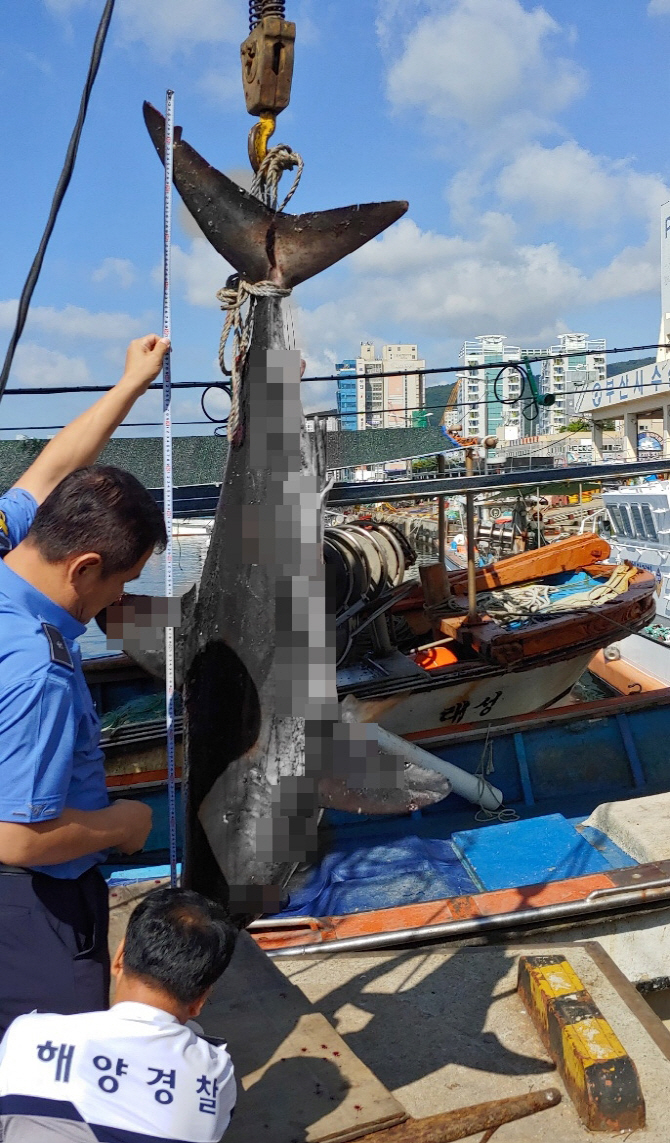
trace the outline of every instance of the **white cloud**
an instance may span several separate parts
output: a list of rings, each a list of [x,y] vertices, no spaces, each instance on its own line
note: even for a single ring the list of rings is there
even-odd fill
[[[92,272],[92,280],[97,283],[107,281],[123,289],[129,288],[134,282],[136,278],[135,269],[131,260],[112,257],[108,257]]]
[[[670,0],[650,0],[647,10],[649,15],[670,15]]]
[[[25,387],[50,387],[89,384],[91,379],[87,364],[82,357],[69,357],[62,353],[26,341],[18,346],[12,371],[12,383]]]
[[[228,43],[237,45],[246,33],[243,15],[243,7],[238,0],[119,0],[118,15],[121,40],[127,43],[140,43],[155,56],[164,56],[180,51],[188,51],[198,45]]]
[[[27,329],[66,338],[107,341],[128,340],[145,332],[146,318],[140,319],[124,313],[104,312],[95,313],[81,307],[69,305],[60,310],[50,307],[32,307],[28,314]],[[0,302],[0,328],[8,329],[12,327],[16,318],[17,302],[13,300]]]
[[[354,256],[355,271],[362,276],[357,302],[368,322],[401,323],[434,333],[462,338],[499,331],[513,337],[540,335],[553,326],[559,313],[582,291],[584,279],[580,270],[564,258],[553,242],[534,245],[521,243],[511,218],[491,212],[481,217],[478,237],[471,239],[421,231],[412,220],[404,220]]]
[[[497,182],[497,190],[503,202],[530,205],[538,219],[544,222],[565,221],[582,228],[597,227],[607,231],[613,226],[635,218],[652,219],[656,223],[660,206],[668,197],[668,190],[658,176],[636,172],[627,160],[613,160],[593,154],[571,139],[551,149],[534,142],[521,149],[510,163],[502,169]]]
[[[184,295],[189,303],[197,306],[218,307],[216,292],[225,285],[226,280],[233,271],[232,267],[217,253],[203,236],[193,238],[189,251],[176,244],[172,246],[172,275],[174,284],[183,286]],[[162,268],[154,273],[162,280]]]
[[[658,288],[658,253],[653,240],[640,247],[629,246],[589,276],[553,243],[523,243],[510,216],[491,212],[480,218],[477,238],[451,237],[420,229],[412,219],[405,219],[351,257],[352,274],[346,294],[310,310],[298,310],[299,343],[307,350],[308,374],[332,373],[332,362],[343,354],[350,357],[360,340],[381,341],[405,337],[453,338],[456,342],[485,333],[499,333],[522,343],[549,344],[567,325],[567,317],[581,306],[651,292]],[[315,389],[314,400],[323,406]],[[322,391],[331,398],[332,389]]]
[[[387,93],[396,108],[416,107],[443,120],[452,118],[471,128],[498,129],[500,117],[532,111],[535,116],[551,115],[566,107],[585,88],[585,74],[574,62],[555,53],[552,42],[562,30],[556,21],[540,6],[527,11],[518,0],[451,0],[445,12],[443,0],[430,0],[429,10],[406,37],[402,54],[389,68]]]
[[[199,91],[215,104],[226,107],[231,106],[239,107],[241,92],[241,80],[237,72],[223,71],[219,69],[210,69],[203,74],[198,81],[197,86]]]
[[[68,16],[73,12],[88,5],[89,0],[44,0],[47,9],[58,16]]]
[[[627,246],[614,257],[609,264],[593,274],[584,292],[584,302],[594,302],[659,292],[659,254],[655,228],[653,234],[645,245],[639,247]]]

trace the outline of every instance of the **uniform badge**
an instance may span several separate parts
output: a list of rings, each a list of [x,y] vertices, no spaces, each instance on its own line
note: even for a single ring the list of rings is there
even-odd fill
[[[0,552],[5,552],[11,550],[11,543],[8,526],[5,513],[0,510]]]
[[[55,626],[42,621],[42,627],[49,643],[51,661],[70,668],[74,670],[74,663],[69,649],[61,632]]]

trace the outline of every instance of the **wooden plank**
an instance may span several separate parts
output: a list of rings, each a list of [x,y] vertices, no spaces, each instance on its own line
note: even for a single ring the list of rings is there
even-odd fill
[[[200,1018],[207,1034],[225,1038],[235,1065],[239,1091],[236,1112],[226,1136],[226,1143],[247,1143],[251,1140],[269,1139],[274,1143],[341,1143],[405,1121],[406,1111],[345,1043],[325,1017],[316,1011],[300,990],[290,982],[245,933],[241,933],[233,960]]]

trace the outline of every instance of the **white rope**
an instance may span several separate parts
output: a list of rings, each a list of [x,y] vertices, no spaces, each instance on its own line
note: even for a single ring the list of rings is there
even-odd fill
[[[288,145],[280,144],[269,150],[265,158],[259,167],[251,186],[251,193],[261,200],[266,206],[275,211],[283,211],[297,189],[304,169],[304,163],[300,155],[292,151]],[[297,168],[292,186],[280,206],[277,205],[279,183],[284,172],[293,168]]]
[[[242,429],[240,413],[241,382],[253,333],[255,310],[255,299],[259,297],[285,297],[290,295],[291,291],[268,281],[252,284],[240,278],[236,287],[225,287],[217,291],[216,296],[226,314],[219,345],[219,364],[223,373],[231,377],[231,406],[227,426],[228,439],[235,446],[241,443]],[[225,348],[232,329],[233,333],[233,351],[231,369],[227,369],[225,362]],[[248,301],[249,305],[245,316],[241,311]]]
[[[637,571],[632,565],[624,563],[615,567],[608,580],[586,591],[576,592],[570,595],[561,595],[563,587],[537,583],[531,583],[477,594],[477,608],[480,614],[486,614],[504,624],[522,620],[536,622],[561,614],[597,607],[613,600],[626,591]],[[451,611],[464,609],[454,597],[426,610],[434,617],[439,613],[444,615]]]
[[[501,823],[517,821],[520,817],[513,808],[504,808],[501,800],[497,809],[492,811],[483,806],[483,799],[485,792],[495,797],[496,792],[487,777],[494,772],[493,753],[493,744],[490,738],[490,730],[488,730],[482,754],[475,775],[478,780],[478,795],[479,809],[475,815],[475,822],[488,822],[496,820]]]
[[[288,297],[292,291],[267,280],[254,283],[238,278],[236,282],[219,290],[216,296],[226,314],[219,345],[219,364],[222,372],[231,377],[231,406],[227,427],[228,440],[235,446],[240,445],[243,434],[241,415],[241,391],[242,379],[253,334],[255,306],[258,297]],[[281,144],[269,150],[253,180],[251,192],[270,209],[276,211],[282,211],[297,190],[304,167],[303,159],[286,145]],[[284,172],[297,168],[291,188],[281,204],[277,206],[279,183]],[[232,330],[233,346],[231,368],[225,366],[225,348]],[[246,304],[246,314],[242,312]]]

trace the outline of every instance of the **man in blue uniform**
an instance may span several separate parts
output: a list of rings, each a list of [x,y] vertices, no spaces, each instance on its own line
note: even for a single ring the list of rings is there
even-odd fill
[[[166,542],[162,517],[152,497],[134,477],[115,468],[91,467],[114,431],[159,372],[168,342],[152,334],[129,345],[123,377],[109,393],[52,439],[16,485],[0,498],[0,705],[0,1031],[15,1017],[36,1009],[67,1014],[104,1008],[108,1005],[107,890],[97,867],[111,847],[130,854],[143,846],[151,826],[151,809],[141,803],[121,800],[108,804],[98,722],[83,674],[77,641],[91,617],[122,594],[126,582],[138,576],[151,553]]]

